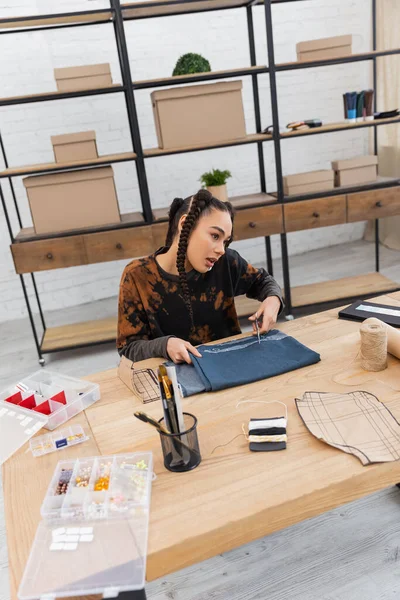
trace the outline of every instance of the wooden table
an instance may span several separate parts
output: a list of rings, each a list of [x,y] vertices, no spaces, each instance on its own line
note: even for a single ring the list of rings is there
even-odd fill
[[[139,407],[156,417],[161,417],[160,403],[156,402],[143,406],[118,378],[114,369],[87,378],[101,385],[101,400],[73,420],[88,431],[91,439],[83,444],[63,451],[62,458],[147,450],[154,451],[156,479],[153,483],[147,568],[147,580],[152,580],[256,539],[396,483],[400,480],[400,461],[363,467],[357,458],[326,445],[314,438],[303,426],[293,400],[308,390],[347,392],[362,389],[373,393],[388,406],[396,418],[400,420],[400,361],[389,356],[388,368],[380,373],[364,372],[359,365],[359,323],[339,320],[335,309],[278,325],[282,329],[321,354],[321,363],[270,379],[216,393],[199,395],[184,400],[184,409],[198,416],[202,464],[190,473],[172,474],[164,468],[158,435],[155,430],[133,418],[133,411]],[[3,465],[3,476],[12,597],[15,598],[36,529],[40,518],[39,509],[52,473],[61,454],[55,453],[34,459],[25,446]],[[267,453],[250,453],[240,425],[252,416],[277,416],[283,414],[281,405],[235,404],[244,400],[280,400],[288,406],[288,446],[286,451]],[[400,306],[400,292],[376,298],[376,301]],[[161,361],[153,359],[139,364],[156,366]]]

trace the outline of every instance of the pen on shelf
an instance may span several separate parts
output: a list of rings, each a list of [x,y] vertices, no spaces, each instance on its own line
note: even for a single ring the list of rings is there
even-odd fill
[[[374,91],[375,90],[369,89],[364,91],[364,96],[365,116],[365,120],[370,121],[374,119],[373,109]]]
[[[364,95],[365,95],[364,91],[362,91],[357,94],[357,122],[365,121],[364,120]]]
[[[349,92],[347,93],[346,94],[347,106],[348,120],[350,122],[355,122],[357,117],[357,92]]]
[[[344,95],[343,93],[344,110],[344,116],[345,120],[348,120],[348,116],[347,101],[346,92]]]

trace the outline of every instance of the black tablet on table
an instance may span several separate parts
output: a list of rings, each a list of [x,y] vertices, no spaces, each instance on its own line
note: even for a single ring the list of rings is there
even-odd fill
[[[400,328],[400,307],[374,303],[362,300],[358,300],[338,313],[339,318],[363,322],[367,318],[373,317],[377,318],[386,323],[392,326]]]

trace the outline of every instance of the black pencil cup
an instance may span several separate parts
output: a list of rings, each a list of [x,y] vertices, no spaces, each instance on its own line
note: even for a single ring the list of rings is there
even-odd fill
[[[176,434],[159,432],[164,459],[164,464],[167,469],[173,472],[183,472],[192,470],[200,464],[201,458],[197,433],[197,418],[193,415],[189,413],[183,413],[185,429],[184,433]],[[164,417],[158,421],[162,425],[164,425]]]

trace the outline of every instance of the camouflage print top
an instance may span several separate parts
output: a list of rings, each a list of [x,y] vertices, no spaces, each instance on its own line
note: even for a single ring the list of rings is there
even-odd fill
[[[233,297],[245,294],[248,297],[262,301],[269,296],[278,296],[281,300],[281,311],[283,306],[281,289],[275,280],[262,268],[258,269],[249,264],[233,249],[228,249],[211,270],[203,274],[193,270],[188,273],[187,277],[193,310],[195,329],[191,334],[190,317],[180,292],[178,276],[165,272],[156,261],[156,256],[168,250],[164,247],[148,257],[132,261],[124,270],[120,283],[117,346],[119,353],[135,361],[157,356],[168,358],[166,348],[169,337],[175,336],[197,345],[241,333]]]

